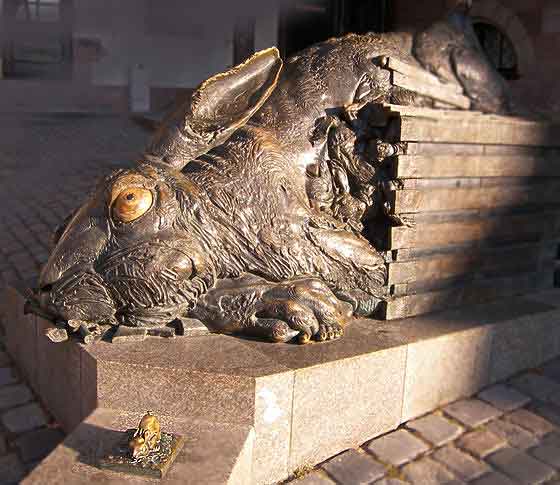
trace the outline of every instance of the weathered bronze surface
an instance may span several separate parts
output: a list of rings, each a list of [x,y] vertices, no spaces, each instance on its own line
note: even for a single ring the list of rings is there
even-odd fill
[[[133,459],[145,458],[149,454],[159,449],[161,436],[161,427],[158,419],[152,413],[148,411],[144,417],[141,420],[132,438],[129,442],[129,448]]]
[[[384,102],[434,106],[434,99],[394,84],[386,59],[392,59],[436,75],[447,86],[454,85],[471,99],[471,108],[489,112],[508,111],[508,100],[503,81],[487,61],[479,45],[466,12],[468,6],[463,1],[446,19],[415,35],[400,33],[351,35],[317,44],[282,62],[276,49],[261,51],[243,63],[202,83],[187,104],[166,117],[143,156],[129,169],[116,171],[100,182],[92,194],[57,233],[58,241],[41,274],[37,299],[43,311],[63,320],[86,322],[84,333],[90,324],[162,328],[179,318],[198,318],[213,332],[236,333],[277,341],[324,341],[340,337],[353,316],[373,316],[385,293],[386,265],[376,246],[376,233],[382,227],[403,222],[385,217],[385,159],[403,150],[376,124],[375,104]]]
[[[123,433],[123,437],[110,455],[101,459],[99,463],[100,467],[130,474],[159,478],[163,478],[171,466],[175,458],[182,448],[185,441],[183,437],[161,431],[159,421],[156,416],[148,412],[141,420],[136,429],[130,429]]]

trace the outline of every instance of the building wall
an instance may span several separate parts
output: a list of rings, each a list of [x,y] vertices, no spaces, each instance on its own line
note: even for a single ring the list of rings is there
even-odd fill
[[[277,44],[277,10],[271,2],[250,3],[246,1],[240,3],[211,0],[200,1],[166,0],[164,8],[159,0],[74,0],[74,79],[105,87],[127,87],[132,97],[132,109],[142,110],[146,108],[157,109],[167,104],[179,91],[192,89],[205,79],[231,66],[233,61],[234,23],[239,16],[251,14],[256,17],[255,30],[255,48],[260,49]]]
[[[556,0],[533,0],[529,1],[515,0],[508,0],[507,4],[519,21],[528,37],[533,50],[526,55],[534,55],[531,72],[527,72],[523,78],[517,82],[516,90],[520,97],[524,97],[528,103],[542,110],[548,109],[556,111],[560,111],[560,55],[560,2]],[[516,35],[515,30],[512,35]]]
[[[154,87],[193,87],[205,78],[231,64],[233,43],[233,18],[215,14],[219,2],[212,0],[204,2],[187,2],[175,0],[166,0],[165,9],[155,0],[121,0],[117,2],[110,0],[75,0],[74,37],[78,51],[74,62],[86,64],[93,84],[109,86],[121,86],[129,84],[129,71],[140,63],[147,73],[147,82]],[[95,46],[98,50],[92,60],[91,52],[80,53],[80,46]]]
[[[238,17],[249,16],[255,17],[254,43],[257,50],[278,44],[279,0],[238,0],[232,3],[221,0],[165,0],[165,5],[159,0],[67,0],[73,7],[72,23],[73,55],[71,79],[60,83],[60,92],[74,92],[69,99],[53,98],[44,101],[45,109],[55,101],[61,110],[76,103],[77,109],[94,110],[98,108],[120,111],[129,104],[131,90],[141,106],[143,98],[148,98],[149,109],[158,109],[168,104],[177,92],[192,89],[206,78],[231,66],[233,61],[234,26]],[[510,82],[515,95],[532,109],[560,111],[559,77],[560,73],[560,0],[474,0],[473,14],[499,27],[514,43],[519,60],[521,79]],[[424,0],[419,8],[418,0],[391,0],[391,29],[396,30],[422,28],[442,16],[453,0]],[[30,90],[44,91],[41,80],[14,80],[4,81],[4,92],[11,92],[9,96],[0,96],[0,107],[17,99],[21,105],[33,109],[28,100]],[[91,86],[91,92],[84,91],[83,86]],[[100,96],[104,89],[108,95]]]

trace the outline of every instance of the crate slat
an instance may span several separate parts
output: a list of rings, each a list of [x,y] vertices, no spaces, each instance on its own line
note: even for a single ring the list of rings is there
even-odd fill
[[[471,103],[470,99],[457,91],[454,86],[440,83],[427,83],[416,79],[398,72],[392,72],[392,84],[408,90],[460,108],[466,110],[470,108]]]
[[[398,178],[426,178],[463,177],[522,177],[545,176],[560,176],[560,158],[541,156],[513,156],[509,155],[497,156],[484,155],[464,156],[441,156],[401,155],[394,158],[394,176]]]
[[[470,220],[462,222],[455,222],[431,224],[418,224],[412,228],[404,226],[390,228],[387,249],[417,248],[438,247],[461,244],[471,241],[489,240],[509,242],[523,241],[527,242],[553,238],[560,233],[560,214],[556,212],[548,213],[544,212],[539,214],[498,216],[479,220]]]
[[[392,298],[385,303],[383,317],[388,320],[399,319],[456,307],[468,304],[476,304],[504,297],[523,294],[533,290],[552,288],[554,275],[553,268],[546,271],[530,273],[514,277],[507,277],[471,282],[457,288],[436,291],[414,295],[409,295]]]
[[[560,181],[555,181],[530,185],[512,186],[505,185],[492,187],[470,188],[411,190],[397,190],[391,192],[391,202],[393,213],[397,214],[447,210],[452,211],[474,209],[486,209],[503,207],[540,206],[560,203]]]
[[[396,58],[388,57],[386,65],[390,70],[395,71],[418,81],[438,86],[441,85],[445,86],[450,91],[459,94],[463,94],[463,88],[457,83],[442,83],[438,77],[432,74],[421,67],[406,63]]]
[[[466,144],[520,145],[531,146],[560,146],[560,125],[542,122],[501,119],[487,115],[488,117],[478,115],[474,117],[465,116],[464,119],[437,119],[408,116],[401,116],[398,122],[400,123],[394,135],[400,141]]]
[[[548,251],[539,243],[501,248],[477,248],[465,249],[449,254],[443,254],[418,260],[406,261],[395,261],[388,264],[388,285],[406,284],[418,281],[445,279],[467,274],[509,272],[520,272],[535,271],[541,267],[543,258],[549,262],[554,260],[557,243],[548,243]]]

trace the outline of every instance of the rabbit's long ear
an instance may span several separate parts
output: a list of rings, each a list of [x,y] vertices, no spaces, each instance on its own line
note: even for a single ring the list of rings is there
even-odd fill
[[[181,169],[191,160],[224,142],[237,129],[246,123],[249,119],[262,105],[270,95],[276,86],[282,66],[282,61],[276,48],[270,48],[257,53],[241,64],[223,73],[218,74],[203,82],[195,91],[190,101],[168,116],[164,121],[152,140],[147,153],[160,159],[177,169]]]

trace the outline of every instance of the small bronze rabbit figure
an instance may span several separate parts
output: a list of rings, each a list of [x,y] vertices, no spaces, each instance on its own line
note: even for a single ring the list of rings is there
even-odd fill
[[[131,439],[128,444],[131,455],[133,459],[138,459],[146,457],[152,452],[159,451],[159,447],[161,436],[161,428],[160,423],[156,416],[149,411],[141,419]]]
[[[353,154],[360,144],[358,111],[372,102],[395,102],[403,98],[402,90],[395,90],[380,59],[394,57],[462,85],[476,110],[503,111],[508,107],[504,84],[484,57],[465,12],[458,8],[447,19],[416,35],[398,33],[350,35],[316,44],[283,62],[274,48],[258,52],[242,64],[202,82],[188,103],[166,117],[145,153],[128,168],[108,175],[69,220],[41,274],[37,298],[44,310],[59,318],[114,325],[161,326],[180,316],[199,318],[211,331],[255,336],[274,341],[324,341],[340,337],[353,316],[371,316],[385,296],[386,265],[382,256],[361,232],[364,215],[376,201],[375,164]],[[337,150],[332,141],[344,139],[345,150]],[[333,130],[343,130],[344,137],[333,135]]]

